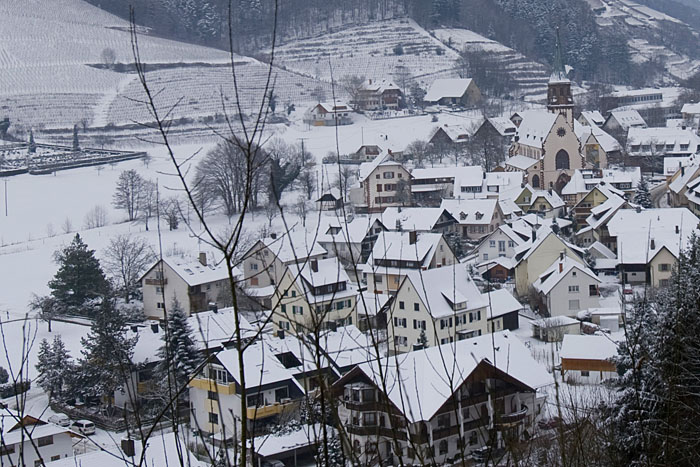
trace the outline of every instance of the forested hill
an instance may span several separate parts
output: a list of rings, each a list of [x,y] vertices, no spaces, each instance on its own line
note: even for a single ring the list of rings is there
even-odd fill
[[[282,43],[312,37],[348,26],[365,24],[372,21],[408,16],[428,30],[442,26],[469,29],[499,42],[543,63],[551,63],[554,50],[555,28],[560,27],[567,63],[573,67],[576,78],[624,84],[655,84],[669,77],[663,60],[645,56],[642,50],[630,48],[630,44],[661,48],[668,52],[665,56],[675,63],[696,60],[700,43],[691,27],[672,18],[643,13],[640,19],[625,3],[613,0],[604,3],[599,0],[285,0],[279,2],[276,39]],[[120,16],[128,16],[128,5],[134,5],[137,23],[151,28],[158,35],[228,49],[229,0],[87,0]],[[255,55],[269,46],[273,31],[274,2],[270,0],[232,0],[230,13],[234,47],[237,52]],[[642,0],[648,5],[665,4],[669,14],[682,14],[687,11],[700,11],[676,0]],[[694,22],[694,16],[688,13],[689,22]]]

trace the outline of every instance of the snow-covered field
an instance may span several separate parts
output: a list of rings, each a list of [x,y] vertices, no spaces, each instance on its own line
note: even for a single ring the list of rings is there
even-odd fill
[[[106,48],[114,51],[117,62],[130,63],[133,59],[128,22],[81,0],[24,0],[15,2],[0,2],[0,117],[10,117],[13,126],[40,128],[69,128],[85,119],[90,125],[101,126],[147,120],[146,110],[128,99],[141,97],[142,92],[134,74],[98,68],[90,65],[103,65],[102,53]],[[175,115],[192,117],[222,115],[221,90],[231,110],[234,100],[229,68],[225,66],[230,60],[229,52],[149,36],[147,30],[140,28],[138,37],[141,60],[148,64],[189,65],[184,67],[155,70],[148,74],[154,92],[158,92],[164,108],[185,96]],[[275,87],[280,109],[287,101],[302,105],[311,100],[309,94],[316,86],[328,86],[310,79],[276,69]],[[238,57],[244,112],[248,112],[257,106],[267,67],[252,58]],[[208,65],[198,67],[191,64]]]

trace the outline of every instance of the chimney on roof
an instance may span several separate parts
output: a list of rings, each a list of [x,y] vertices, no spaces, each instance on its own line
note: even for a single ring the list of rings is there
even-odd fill
[[[559,257],[560,261],[564,261],[565,253],[565,251],[561,250],[563,251],[560,251]]]
[[[482,171],[482,178],[485,179],[486,179],[486,172],[484,171]]]
[[[372,82],[372,79],[369,79],[369,83],[371,86]]]
[[[681,176],[684,176],[685,172],[685,166],[681,166]]]
[[[410,231],[409,234],[409,245],[413,245],[416,244],[417,240],[417,232],[415,231]]]
[[[316,259],[312,259],[310,262],[310,266],[312,271],[314,272],[318,272],[318,260]]]
[[[209,310],[215,313],[218,313],[218,307],[216,303],[214,302],[209,302],[208,306]]]
[[[561,262],[559,262],[559,273],[562,273],[563,271],[563,263]]]
[[[650,248],[651,250],[655,250],[655,240],[652,238],[650,242]]]
[[[533,226],[532,231],[532,241],[533,243],[536,239],[537,231]]]
[[[680,233],[679,227],[677,224],[675,227],[675,233],[678,234]]]
[[[279,329],[277,332],[277,337],[281,339],[284,339],[285,337],[285,333],[283,329]]]
[[[549,195],[552,195],[552,188],[550,188],[547,190]]]
[[[520,185],[521,188],[525,188],[525,183],[521,183],[521,187]]]
[[[277,234],[275,233],[271,233],[270,236],[271,239],[275,240],[277,238]]]
[[[202,266],[207,266],[207,257],[205,252],[200,252],[199,255],[199,261]]]

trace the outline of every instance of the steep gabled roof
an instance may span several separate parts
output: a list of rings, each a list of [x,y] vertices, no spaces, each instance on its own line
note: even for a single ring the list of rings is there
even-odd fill
[[[543,294],[547,294],[573,270],[575,269],[588,276],[596,282],[600,282],[600,280],[589,268],[570,258],[565,256],[563,260],[559,259],[555,260],[538,278],[533,284],[534,288]]]
[[[447,210],[460,224],[470,225],[474,224],[489,225],[498,207],[498,201],[495,199],[443,199],[440,207]]]
[[[386,395],[393,405],[402,412],[409,422],[427,421],[434,417],[437,411],[451,398],[454,393],[481,364],[498,369],[497,377],[509,378],[532,391],[553,384],[552,377],[543,366],[535,361],[526,347],[512,334],[507,331],[503,331],[457,342],[401,354],[389,359],[374,360],[360,365],[353,370],[354,374],[348,374],[335,384],[342,386],[359,372],[363,374],[379,388],[387,387]],[[380,374],[384,374],[384,383],[379,380]],[[453,377],[446,377],[446,371]]]
[[[429,102],[436,102],[443,98],[459,98],[463,96],[472,82],[472,79],[454,78],[452,79],[436,79],[431,85],[428,91],[424,97],[424,101]]]

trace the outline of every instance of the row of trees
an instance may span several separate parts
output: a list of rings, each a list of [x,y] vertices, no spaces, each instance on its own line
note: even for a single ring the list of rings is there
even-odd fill
[[[51,344],[46,338],[40,342],[36,367],[38,374],[36,382],[49,396],[49,400],[68,401],[80,398],[85,401],[106,402],[110,408],[116,391],[126,391],[132,375],[144,363],[136,364],[131,359],[139,336],[130,336],[127,327],[128,317],[116,308],[114,298],[107,294],[101,297],[101,303],[96,309],[88,335],[81,339],[81,356],[73,360],[59,335],[55,336]],[[186,385],[202,359],[196,347],[193,332],[182,309],[176,302],[171,307],[157,356],[158,363],[155,368],[152,379],[153,385],[147,397],[152,404],[151,410],[164,408],[168,399],[173,393],[172,389]],[[186,399],[188,394],[185,390],[177,399]]]
[[[106,275],[99,260],[95,257],[95,250],[90,250],[77,233],[71,243],[54,253],[54,260],[58,265],[58,270],[48,284],[50,292],[48,296],[36,297],[32,300],[31,307],[41,312],[42,316],[49,321],[49,329],[52,317],[60,315],[74,315],[93,316],[98,312],[103,298],[118,293],[127,303],[138,294],[139,279],[142,273],[155,261],[156,257],[151,247],[144,238],[125,235],[118,235],[111,239],[104,253],[105,264],[110,277]]]
[[[229,141],[219,142],[197,165],[192,186],[194,202],[202,212],[220,210],[229,217],[241,212],[247,199],[246,183],[248,179],[252,186],[249,202],[252,209],[256,209],[266,205],[278,205],[284,192],[296,186],[308,200],[312,199],[317,187],[316,164],[312,155],[299,144],[289,144],[279,139],[274,139],[262,147],[255,146],[253,160],[249,161],[246,153],[241,149],[241,145]]]

